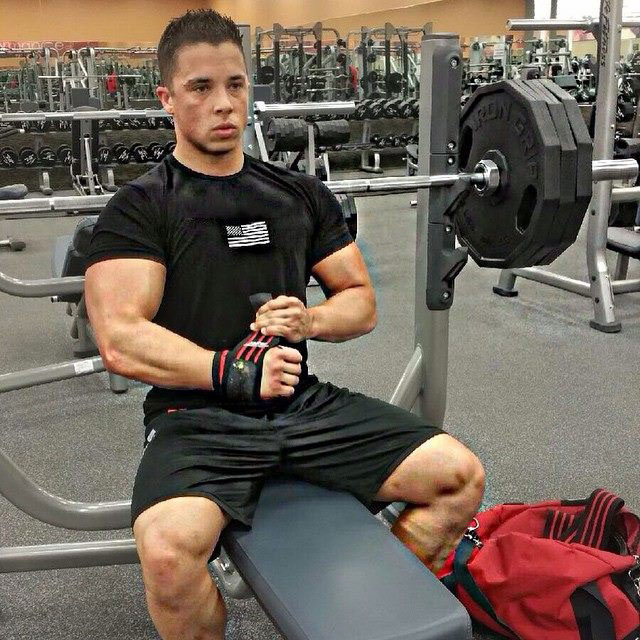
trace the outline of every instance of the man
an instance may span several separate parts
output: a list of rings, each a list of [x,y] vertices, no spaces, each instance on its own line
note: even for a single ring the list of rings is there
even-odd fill
[[[85,290],[89,316],[107,369],[154,385],[145,401],[145,447],[133,490],[132,521],[150,615],[163,640],[222,640],[226,609],[206,566],[216,552],[220,533],[232,518],[249,525],[266,476],[278,471],[353,494],[373,511],[394,500],[410,503],[392,530],[431,570],[437,569],[460,538],[483,494],[483,466],[461,443],[416,416],[378,400],[321,382],[307,370],[307,339],[341,342],[368,333],[376,324],[375,295],[363,260],[347,229],[335,198],[319,180],[245,157],[241,139],[247,119],[248,79],[237,26],[212,10],[191,11],[169,23],[158,45],[158,59],[162,82],[156,93],[174,119],[177,144],[174,153],[146,174],[118,190],[102,213],[94,231]],[[312,308],[306,308],[306,286],[312,274],[322,285],[328,300]],[[253,307],[251,295],[268,292],[274,298]]]

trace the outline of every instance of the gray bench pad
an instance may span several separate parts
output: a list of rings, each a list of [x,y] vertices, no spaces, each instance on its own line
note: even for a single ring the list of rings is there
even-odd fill
[[[466,640],[472,638],[471,625],[467,612],[448,590],[390,533],[388,529],[351,495],[293,480],[277,478],[266,483],[261,495],[251,530],[233,522],[221,536],[225,550],[276,626],[288,640]]]
[[[640,258],[640,233],[636,232],[631,229],[620,227],[609,227],[607,235],[607,248],[630,257],[636,258]]]

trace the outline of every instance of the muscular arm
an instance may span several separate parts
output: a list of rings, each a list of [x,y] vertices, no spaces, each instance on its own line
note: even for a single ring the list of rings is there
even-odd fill
[[[105,367],[111,372],[151,384],[166,387],[212,389],[211,370],[214,352],[202,348],[190,341],[152,322],[162,300],[166,271],[163,265],[152,260],[127,258],[106,260],[93,265],[86,271],[85,298],[89,317]]]
[[[355,338],[370,332],[375,328],[377,320],[375,295],[365,263],[356,244],[352,243],[322,260],[313,267],[312,273],[322,284],[327,294],[327,300],[316,306],[309,308],[311,319],[310,338],[324,341],[339,342]]]

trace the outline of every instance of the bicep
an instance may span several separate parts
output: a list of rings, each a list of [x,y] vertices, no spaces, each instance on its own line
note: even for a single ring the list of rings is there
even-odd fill
[[[325,289],[325,293],[334,294],[352,287],[372,287],[367,268],[361,254],[355,242],[352,242],[345,247],[331,254],[313,266],[312,273]]]
[[[124,258],[106,260],[95,263],[87,269],[85,279],[85,300],[90,321],[99,342],[108,339],[109,332],[124,323],[145,319],[150,321],[155,316],[162,300],[166,273],[165,267],[162,263],[147,259]]]

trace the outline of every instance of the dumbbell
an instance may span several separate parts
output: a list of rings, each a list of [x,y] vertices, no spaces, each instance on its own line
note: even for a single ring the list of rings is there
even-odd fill
[[[163,146],[156,142],[151,142],[147,147],[147,152],[150,158],[154,162],[160,162],[164,158],[165,154],[165,150]]]
[[[22,121],[24,122],[17,123],[16,126],[17,128],[22,129],[26,132],[28,132],[31,128],[31,121]]]
[[[159,121],[155,118],[151,117],[146,119],[146,123],[147,121],[147,128],[153,130],[158,129],[159,125]]]
[[[112,152],[110,148],[106,146],[100,146],[98,150],[98,160],[99,164],[106,165],[111,163],[113,158],[112,157]]]
[[[136,118],[132,118],[127,120],[128,125],[129,129],[133,130],[137,130],[141,128],[142,128],[142,122],[141,120]]]
[[[399,108],[403,101],[397,98],[389,100],[384,104],[383,111],[384,117],[389,118],[395,118],[399,117]]]
[[[151,158],[149,153],[146,147],[140,143],[134,143],[130,148],[130,152],[132,159],[139,163],[144,163],[149,162]]]
[[[60,145],[56,151],[56,157],[60,165],[70,166],[72,162],[72,153],[71,148],[67,145]]]
[[[124,129],[125,125],[124,121],[121,119],[113,119],[112,122],[112,128],[115,130],[120,130]]]
[[[99,120],[98,125],[98,127],[100,131],[106,131],[109,125],[109,121],[107,120]]]
[[[18,155],[15,150],[10,147],[7,147],[0,149],[0,166],[7,168],[13,168],[17,166],[18,162]]]
[[[0,247],[6,247],[15,252],[24,250],[26,246],[25,242],[11,238],[8,238],[4,240],[0,240]]]
[[[378,134],[374,134],[370,136],[370,143],[377,147],[381,148],[385,146],[384,139],[384,137]]]
[[[170,116],[163,118],[163,124],[166,129],[170,129],[171,130],[175,129],[173,118]]]
[[[41,120],[33,122],[34,128],[37,132],[42,133],[44,133],[50,130],[51,122],[48,120]]]
[[[131,157],[130,150],[124,145],[118,142],[112,149],[112,156],[115,161],[119,164],[126,164],[130,161]]]
[[[407,119],[413,117],[413,99],[408,99],[401,102],[398,108],[398,113],[399,117]]]
[[[71,125],[70,121],[65,119],[61,120],[57,120],[57,126],[58,130],[63,131],[67,131],[70,129]]]
[[[164,147],[165,155],[168,155],[172,153],[175,148],[176,144],[175,141],[170,141],[166,143]]]
[[[20,149],[19,156],[21,163],[25,167],[32,167],[38,165],[38,157],[34,149],[29,147],[24,147]]]
[[[412,136],[408,134],[401,134],[399,137],[399,142],[401,146],[406,146],[406,145],[411,143]]]
[[[365,99],[358,103],[354,112],[352,115],[352,119],[360,121],[365,119],[368,112],[368,108],[372,101]]]
[[[381,117],[383,113],[384,106],[387,101],[384,99],[380,99],[372,102],[369,106],[367,113],[367,117],[371,119],[377,119]]]
[[[51,147],[45,146],[40,149],[38,153],[38,157],[39,161],[42,166],[50,167],[55,165],[57,160],[56,155]]]

